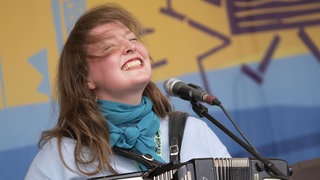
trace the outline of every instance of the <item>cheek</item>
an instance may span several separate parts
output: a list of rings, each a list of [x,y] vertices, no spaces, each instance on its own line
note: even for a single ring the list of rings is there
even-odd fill
[[[140,44],[136,47],[138,51],[143,57],[144,55],[144,58],[149,58],[149,54],[147,48],[142,44]]]
[[[94,62],[90,62],[89,65],[89,71],[88,80],[94,82],[95,82],[99,81],[101,74],[102,71],[103,73],[103,69],[102,66],[103,68],[102,62],[98,61]]]
[[[116,55],[116,57],[112,56],[110,56],[99,60],[90,62],[89,65],[89,74],[88,79],[96,83],[97,86],[100,86],[113,79],[118,77],[119,75],[120,68],[119,67],[119,59]]]

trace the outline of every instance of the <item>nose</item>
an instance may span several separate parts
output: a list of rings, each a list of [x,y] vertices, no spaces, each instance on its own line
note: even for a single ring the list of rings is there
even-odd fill
[[[136,47],[134,43],[128,40],[125,45],[125,50],[123,51],[127,54],[132,53],[136,51]]]

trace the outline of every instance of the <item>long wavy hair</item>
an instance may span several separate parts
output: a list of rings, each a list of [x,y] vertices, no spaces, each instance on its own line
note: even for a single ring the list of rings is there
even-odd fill
[[[78,171],[86,175],[93,175],[103,171],[107,167],[109,171],[114,174],[118,173],[111,166],[110,158],[113,154],[110,146],[109,133],[109,128],[106,120],[101,113],[96,103],[97,98],[93,91],[89,89],[87,84],[88,72],[88,58],[90,55],[86,53],[86,45],[93,42],[98,41],[97,37],[93,37],[89,36],[89,31],[95,27],[103,24],[118,21],[122,23],[130,29],[141,41],[142,29],[140,24],[131,13],[120,7],[114,4],[105,4],[93,8],[85,12],[77,21],[74,27],[70,33],[63,48],[59,59],[56,77],[56,89],[54,102],[58,104],[59,112],[58,121],[54,128],[43,132],[38,144],[41,147],[52,138],[56,137],[58,141],[58,145],[60,157],[66,167],[73,171],[63,159],[62,150],[62,137],[69,137],[75,139],[76,143],[74,151],[75,160]],[[157,86],[153,82],[149,82],[142,94],[146,96],[153,102],[153,110],[158,116],[162,118],[172,111],[172,107],[167,98],[161,92]],[[92,171],[84,170],[81,167],[92,163],[98,161],[96,168]],[[90,157],[84,157],[83,152],[84,147],[89,148],[91,153]]]

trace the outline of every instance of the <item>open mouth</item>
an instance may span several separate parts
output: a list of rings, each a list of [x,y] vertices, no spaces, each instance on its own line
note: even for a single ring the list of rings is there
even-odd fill
[[[139,67],[143,64],[141,60],[140,59],[137,59],[130,61],[123,65],[122,69],[123,71],[127,71],[132,69],[136,67]]]

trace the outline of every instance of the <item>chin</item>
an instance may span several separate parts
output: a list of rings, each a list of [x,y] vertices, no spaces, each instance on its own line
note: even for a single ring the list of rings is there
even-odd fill
[[[135,79],[130,82],[134,85],[141,86],[147,86],[147,84],[152,80],[149,78],[135,78]]]

